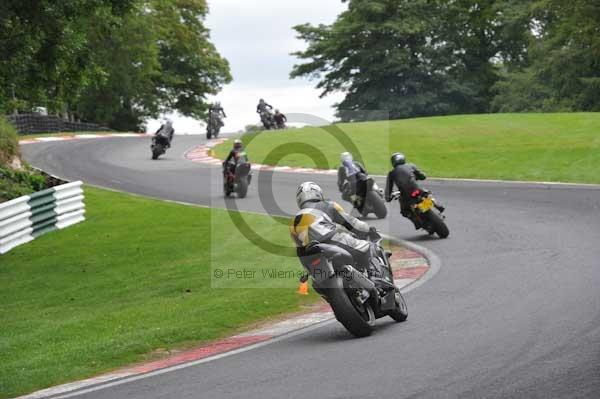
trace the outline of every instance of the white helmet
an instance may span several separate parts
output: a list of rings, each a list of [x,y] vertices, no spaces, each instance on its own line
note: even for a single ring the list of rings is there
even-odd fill
[[[349,152],[344,152],[340,154],[340,159],[342,163],[345,161],[353,161],[353,157],[351,153]]]
[[[316,183],[312,182],[305,182],[300,184],[297,190],[296,197],[297,204],[300,209],[307,202],[324,201],[322,189]]]

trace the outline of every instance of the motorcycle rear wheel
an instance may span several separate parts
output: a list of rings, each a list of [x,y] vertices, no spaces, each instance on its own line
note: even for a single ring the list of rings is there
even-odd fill
[[[384,201],[379,195],[379,194],[371,190],[371,191],[367,192],[366,199],[367,203],[373,210],[378,219],[384,219],[387,215],[387,208]]]
[[[329,299],[330,304],[334,312],[336,318],[350,333],[356,337],[365,337],[370,335],[374,329],[375,321],[374,311],[369,303],[362,304],[362,309],[350,298],[348,292],[344,289],[334,289]]]
[[[447,226],[441,217],[436,213],[432,210],[426,212],[423,216],[428,219],[429,224],[430,224],[433,231],[442,239],[447,238],[449,234],[449,230]]]

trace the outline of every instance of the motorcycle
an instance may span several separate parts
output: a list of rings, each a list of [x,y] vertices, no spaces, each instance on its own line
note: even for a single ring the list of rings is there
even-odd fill
[[[235,192],[238,198],[243,198],[247,195],[247,191],[252,179],[251,166],[244,151],[236,155],[234,160],[230,161],[229,165],[224,165],[224,195],[228,197]]]
[[[410,194],[409,207],[411,214],[407,216],[403,215],[417,222],[417,225],[426,230],[431,235],[436,234],[441,238],[447,238],[449,234],[449,230],[444,220],[445,218],[439,210],[435,200],[430,191],[420,189],[416,189]],[[401,193],[398,191],[392,193],[392,199],[395,200],[397,199],[401,201]]]
[[[383,277],[370,277],[367,272],[359,270],[352,264],[339,264],[339,259],[340,248],[334,245],[315,242],[309,244],[301,261],[307,272],[302,278],[303,283],[311,276],[313,289],[329,303],[337,320],[353,335],[357,337],[365,337],[372,333],[376,319],[388,316],[397,322],[404,322],[408,316],[407,306],[404,298],[400,291],[394,284],[392,271],[389,259],[391,253],[383,249],[381,235],[373,229],[369,234],[368,240],[376,244],[372,248],[372,257],[383,273]]]
[[[342,199],[353,204],[353,207],[364,217],[368,216],[370,213],[374,213],[378,219],[384,219],[387,215],[387,208],[385,204],[383,189],[380,188],[372,177],[368,176],[364,184],[366,184],[366,194],[365,198],[359,197],[360,203],[363,204],[361,208],[356,202],[352,201],[350,194],[351,191],[350,186],[350,182],[346,180],[341,189]]]
[[[211,113],[207,125],[207,130],[206,135],[207,139],[211,139],[212,137],[217,138],[220,132],[220,130],[223,125],[220,116],[214,113]]]
[[[276,129],[277,125],[274,119],[274,115],[271,111],[267,110],[265,110],[260,114],[261,120],[261,121],[265,129],[268,130]]]
[[[165,153],[167,148],[170,146],[170,138],[169,133],[164,129],[160,129],[152,138],[151,149],[152,155],[152,159],[155,160],[161,155]]]

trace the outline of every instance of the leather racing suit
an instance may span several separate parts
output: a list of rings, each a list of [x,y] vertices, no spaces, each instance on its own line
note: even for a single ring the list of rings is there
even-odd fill
[[[377,262],[371,262],[371,256],[374,251],[374,244],[369,241],[357,238],[352,234],[338,229],[339,224],[359,237],[365,237],[369,234],[370,228],[366,223],[346,213],[340,205],[332,201],[318,201],[316,202],[306,202],[290,224],[290,233],[297,247],[297,255],[302,260],[309,255],[306,251],[308,244],[315,241],[324,244],[328,244],[338,247],[342,256],[342,261],[354,263],[362,270],[366,269],[371,275],[381,276]]]

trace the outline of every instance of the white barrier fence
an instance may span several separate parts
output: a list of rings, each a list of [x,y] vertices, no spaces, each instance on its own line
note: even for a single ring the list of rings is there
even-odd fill
[[[75,224],[85,220],[84,213],[85,213],[84,196],[81,180],[57,186],[25,196],[0,204],[0,254],[4,254],[15,247],[30,241],[43,234]]]

